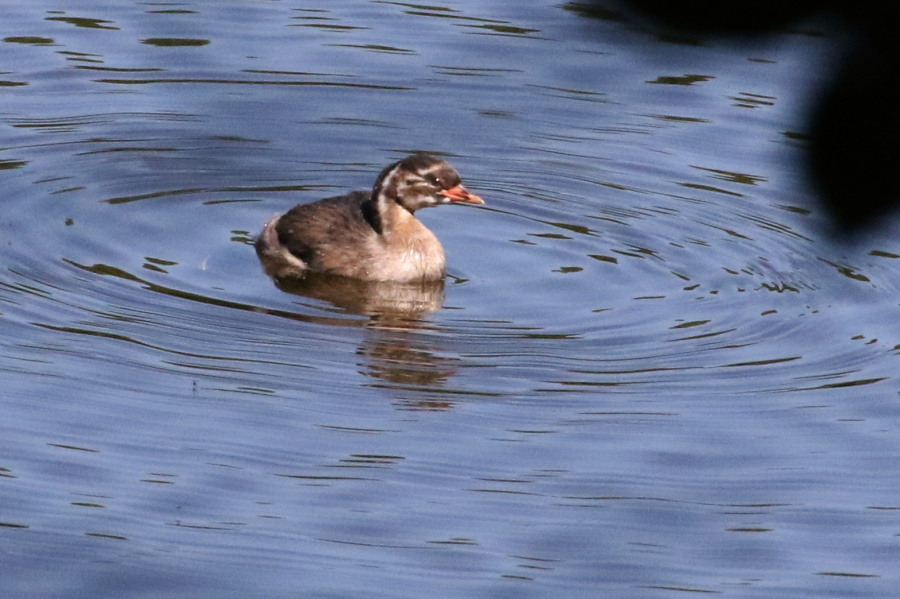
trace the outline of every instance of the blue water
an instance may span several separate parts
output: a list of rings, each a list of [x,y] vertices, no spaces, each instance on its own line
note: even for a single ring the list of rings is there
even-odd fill
[[[900,553],[900,479],[893,466],[898,454],[900,226],[895,217],[853,243],[836,239],[804,173],[806,117],[840,48],[837,34],[814,22],[753,42],[675,40],[624,18],[590,19],[578,4],[334,2],[311,7],[279,2],[124,3],[83,1],[8,3],[0,33],[0,253],[0,594],[5,597],[666,597],[713,593],[735,597],[894,597]],[[281,289],[263,275],[250,243],[266,219],[295,204],[370,186],[382,166],[416,149],[445,154],[486,206],[437,208],[420,215],[448,250],[450,275],[444,287],[413,295],[392,286]]]

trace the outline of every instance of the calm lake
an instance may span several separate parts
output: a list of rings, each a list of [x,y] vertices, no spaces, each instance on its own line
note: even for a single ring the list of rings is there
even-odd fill
[[[428,5],[389,1],[187,0],[178,1],[5,1],[0,45],[0,596],[14,598],[465,598],[895,597],[900,582],[900,220],[895,216],[850,244],[835,237],[805,174],[807,115],[841,49],[837,34],[811,21],[756,40],[704,40],[664,35],[629,18],[574,2],[454,1]],[[486,206],[442,207],[419,214],[447,248],[450,275],[443,286],[413,290],[392,285],[275,285],[261,270],[251,243],[266,220],[296,204],[371,186],[382,167],[420,149],[448,158]]]

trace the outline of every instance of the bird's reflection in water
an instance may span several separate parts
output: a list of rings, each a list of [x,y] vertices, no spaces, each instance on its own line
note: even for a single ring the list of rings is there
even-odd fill
[[[425,334],[428,315],[442,308],[444,297],[444,280],[410,283],[366,281],[340,276],[308,273],[303,278],[272,278],[278,288],[291,294],[326,302],[346,313],[369,317],[364,326],[368,332],[364,335],[357,351],[362,360],[359,364],[362,373],[379,381],[378,386],[403,391],[414,391],[416,397],[439,389],[456,373],[458,359],[440,355],[434,344],[436,336]],[[405,409],[447,409],[452,403],[431,397],[427,399],[415,399],[404,393],[396,399]]]
[[[296,295],[324,301],[348,313],[371,317],[371,326],[378,328],[393,327],[402,329],[417,328],[421,326],[423,317],[440,309],[444,298],[444,280],[407,283],[367,281],[341,276],[314,273],[307,273],[304,277],[273,278],[277,287],[283,291]]]

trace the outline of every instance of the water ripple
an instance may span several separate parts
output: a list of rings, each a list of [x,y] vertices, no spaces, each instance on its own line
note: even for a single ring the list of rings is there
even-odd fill
[[[8,7],[2,57],[0,276],[1,477],[6,499],[0,534],[7,541],[0,594],[109,596],[113,570],[117,596],[464,596],[583,596],[740,590],[748,596],[860,595],[891,598],[895,592],[896,459],[898,263],[896,222],[854,244],[835,244],[797,167],[806,152],[798,108],[815,85],[807,69],[830,51],[830,36],[783,31],[772,46],[699,45],[660,38],[623,15],[585,5],[346,3],[298,8],[274,2],[52,8],[37,2]],[[450,276],[441,284],[403,287],[323,278],[274,283],[264,275],[251,245],[263,222],[292,205],[371,186],[383,166],[416,149],[445,155],[487,204],[482,208],[445,207],[420,213],[448,250]]]

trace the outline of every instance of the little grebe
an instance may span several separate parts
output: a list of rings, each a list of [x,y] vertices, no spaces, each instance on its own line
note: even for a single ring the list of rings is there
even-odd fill
[[[448,203],[484,204],[483,200],[464,188],[457,172],[445,161],[426,154],[415,154],[389,166],[380,173],[371,192],[359,191],[298,206],[268,222],[256,241],[256,251],[268,274],[280,278],[301,276],[308,271],[346,276],[365,280],[406,282],[439,280],[444,277],[446,260],[443,248],[435,235],[414,216],[415,210]]]

